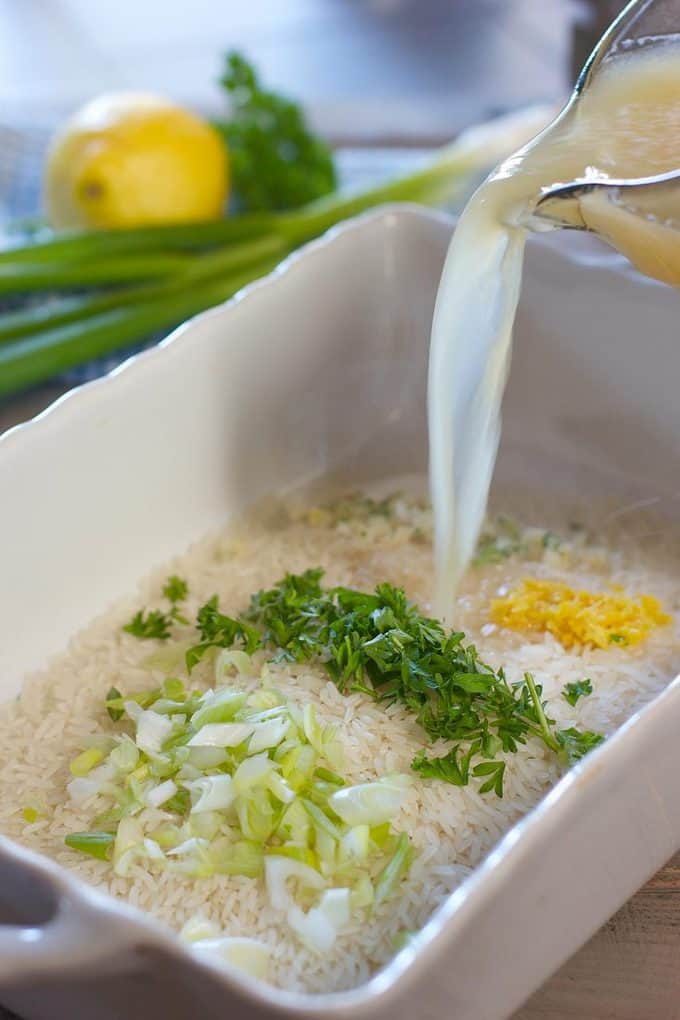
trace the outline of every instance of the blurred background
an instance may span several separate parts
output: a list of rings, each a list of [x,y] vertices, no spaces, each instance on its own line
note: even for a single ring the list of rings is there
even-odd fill
[[[232,47],[243,51],[271,87],[284,90],[302,101],[316,130],[343,148],[413,148],[439,144],[473,122],[531,102],[562,99],[572,82],[574,64],[580,64],[599,31],[624,4],[615,0],[247,0],[0,0],[0,217],[5,220],[37,211],[39,170],[49,130],[68,112],[101,91],[125,88],[160,91],[209,115],[219,114],[225,102],[217,83],[222,52]],[[364,153],[361,158],[347,158],[340,168],[354,177],[390,169],[393,160]]]

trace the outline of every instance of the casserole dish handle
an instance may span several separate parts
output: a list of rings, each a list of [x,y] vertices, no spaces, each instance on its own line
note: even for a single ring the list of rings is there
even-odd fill
[[[25,983],[32,979],[87,966],[96,961],[98,974],[105,968],[116,969],[121,966],[123,951],[140,942],[131,937],[139,927],[94,890],[81,889],[57,868],[29,851],[21,850],[0,836],[2,855],[1,886],[8,891],[0,906],[0,985]]]
[[[101,973],[102,965],[107,958],[121,966],[119,952],[123,941],[116,938],[117,919],[108,914],[104,914],[81,902],[61,901],[55,915],[42,925],[0,925],[0,985],[7,983],[24,983],[34,977],[44,977],[97,963],[97,972]]]

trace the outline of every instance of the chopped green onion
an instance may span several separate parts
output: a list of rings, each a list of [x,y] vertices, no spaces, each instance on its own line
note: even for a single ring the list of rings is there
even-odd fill
[[[243,835],[248,839],[266,843],[276,828],[278,817],[267,791],[260,788],[255,787],[237,799],[235,803],[238,819]]]
[[[107,693],[105,705],[108,713],[110,717],[114,722],[119,720],[124,714],[124,709],[122,695],[115,687],[111,687]]]
[[[124,817],[120,822],[116,833],[113,851],[113,859],[114,869],[117,874],[123,877],[127,875],[134,856],[138,855],[144,841],[144,834],[140,823],[132,817]]]
[[[225,648],[220,650],[215,660],[215,679],[218,684],[222,682],[232,673],[239,675],[254,676],[257,672],[251,656],[241,650]]]
[[[192,813],[188,823],[185,824],[186,829],[191,835],[208,841],[211,845],[211,857],[214,852],[214,842],[222,831],[224,820],[224,815],[218,810],[207,810],[199,813]]]
[[[289,907],[287,915],[288,924],[311,950],[320,954],[328,953],[333,946],[337,937],[337,929],[319,908],[312,908],[306,913],[298,906],[294,904]]]
[[[253,734],[253,726],[246,723],[207,723],[189,740],[187,747],[208,747],[231,748],[238,746]]]
[[[163,682],[161,688],[163,696],[169,700],[178,701],[184,701],[186,698],[186,691],[184,683],[181,679],[173,677],[168,677]]]
[[[319,779],[336,786],[344,786],[345,782],[343,778],[336,773],[323,767],[317,767],[315,770],[315,776]]]
[[[342,788],[333,793],[329,799],[330,806],[343,821],[352,826],[364,824],[371,825],[378,825],[391,820],[401,807],[407,792],[408,787],[399,776],[393,780],[382,780],[377,782]]]
[[[94,734],[87,749],[73,761],[69,794],[79,807],[96,796],[107,801],[89,833],[70,834],[67,845],[109,862],[118,876],[127,877],[133,868],[169,869],[199,880],[217,875],[239,875],[258,881],[263,875],[273,908],[282,912],[298,936],[315,951],[325,952],[356,911],[371,905],[378,891],[385,897],[409,864],[388,822],[400,805],[408,785],[404,777],[393,776],[352,787],[331,767],[339,758],[339,744],[335,728],[322,724],[309,704],[301,709],[267,686],[251,694],[227,687],[201,693],[187,689],[181,679],[169,676],[159,686],[124,695],[112,689],[106,699],[109,713],[134,724],[134,735]],[[375,892],[372,877],[380,867],[382,872]],[[219,937],[204,931],[198,943]],[[244,660],[226,660],[245,668]]]
[[[220,934],[220,930],[215,923],[199,916],[194,916],[185,923],[180,932],[180,938],[185,941],[191,943],[201,940],[210,939],[216,937]]]
[[[150,807],[159,808],[172,798],[176,793],[178,788],[173,780],[169,779],[152,789],[146,794],[146,802]]]
[[[212,776],[205,776],[188,783],[186,785],[195,801],[191,809],[191,814],[195,815],[201,812],[223,810],[231,806],[236,796],[234,780],[230,775],[223,774]]]
[[[364,874],[359,876],[352,889],[350,902],[353,909],[360,909],[370,907],[374,901],[374,889],[373,884],[369,876]]]
[[[71,762],[69,766],[71,774],[75,777],[81,777],[85,776],[97,765],[104,759],[104,752],[95,747],[91,747],[77,755]]]
[[[114,833],[93,831],[91,832],[79,832],[68,834],[65,838],[65,844],[71,848],[87,855],[103,860],[109,860],[115,839]]]
[[[271,905],[278,910],[286,910],[292,902],[292,895],[286,883],[291,879],[297,880],[304,889],[319,890],[324,888],[324,878],[315,869],[304,863],[281,855],[267,857],[265,861],[265,876],[267,888]]]
[[[233,843],[229,842],[223,850],[216,849],[215,854],[216,858],[216,872],[225,875],[240,875],[252,878],[258,878],[262,875],[264,866],[264,852],[261,844],[254,841],[240,840]]]
[[[266,979],[268,974],[270,958],[270,949],[258,940],[245,937],[222,936],[218,937],[194,939],[191,943],[193,951],[228,965],[261,980]]]
[[[370,827],[364,823],[351,828],[342,836],[340,844],[340,853],[345,859],[362,861],[368,858],[371,846]]]
[[[149,755],[155,755],[160,753],[164,743],[172,733],[173,725],[170,720],[154,711],[139,708],[136,702],[130,701],[125,704],[127,714],[135,721],[137,730],[136,741],[138,748]]]
[[[274,846],[266,852],[268,856],[283,856],[300,862],[318,871],[319,861],[315,852],[306,846],[288,845]]]
[[[342,833],[329,817],[324,813],[322,809],[309,800],[302,798],[302,804],[316,827],[324,832],[334,841],[340,841],[342,838]]]
[[[348,924],[350,919],[350,888],[335,888],[325,890],[320,899],[318,908],[334,926],[338,929]]]
[[[249,742],[249,752],[254,753],[276,747],[283,741],[291,727],[291,720],[284,717],[278,717],[263,721],[255,724],[253,733]]]
[[[202,772],[211,769],[219,767],[229,761],[229,753],[225,748],[210,746],[194,746],[190,748],[187,746],[186,750],[188,754],[187,761],[190,765]]]
[[[398,840],[396,849],[391,859],[377,878],[375,885],[374,902],[379,904],[392,895],[398,885],[403,879],[407,873],[411,863],[412,851],[411,845],[407,835],[403,832]]]
[[[261,786],[267,782],[269,776],[276,767],[266,752],[264,752],[245,759],[237,768],[233,776],[234,789],[239,795],[255,786]]]
[[[225,688],[207,691],[202,697],[200,708],[191,716],[191,726],[197,730],[209,723],[223,723],[233,720],[238,711],[245,705],[247,696],[244,692]]]
[[[121,736],[120,741],[110,754],[109,759],[119,772],[124,773],[130,773],[137,767],[139,762],[140,752],[135,742],[125,734]]]

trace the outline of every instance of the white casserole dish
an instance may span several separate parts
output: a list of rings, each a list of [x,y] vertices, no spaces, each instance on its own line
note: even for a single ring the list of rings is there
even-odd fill
[[[453,222],[445,217],[404,206],[389,207],[343,225],[233,300],[181,327],[159,348],[133,359],[112,375],[71,393],[38,418],[0,440],[0,620],[0,696],[15,696],[26,673],[45,664],[76,630],[155,566],[270,491],[292,488],[330,472],[358,481],[425,469],[426,459],[425,379],[429,330],[435,292]],[[680,799],[678,795],[680,678],[603,747],[575,769],[516,827],[388,968],[356,991],[314,998],[274,990],[199,961],[154,921],[91,890],[46,860],[0,838],[0,1002],[30,1020],[66,1017],[111,1020],[313,1017],[343,1020],[449,1017],[453,1020],[498,1020],[509,1015],[680,846]],[[539,240],[529,246],[514,365],[505,410],[506,434],[497,474],[516,487],[538,482],[551,499],[575,488],[621,501],[658,498],[659,513],[678,511],[675,473],[680,463],[680,345],[676,336],[680,297],[669,289],[638,279],[617,257],[577,238],[555,244]]]

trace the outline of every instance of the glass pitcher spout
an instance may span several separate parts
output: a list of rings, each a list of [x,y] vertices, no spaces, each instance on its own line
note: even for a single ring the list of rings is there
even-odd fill
[[[655,176],[626,180],[607,179],[578,181],[546,190],[538,201],[528,224],[533,229],[559,228],[585,230],[595,233],[626,255],[639,270],[656,279],[677,286],[680,280],[680,170]]]
[[[536,204],[533,215],[562,227],[576,229],[589,229],[587,221],[584,217],[582,204],[584,199],[605,200],[632,213],[668,224],[675,223],[680,227],[680,169],[663,174],[626,180],[605,178],[595,180],[588,178],[556,186],[544,191]]]

